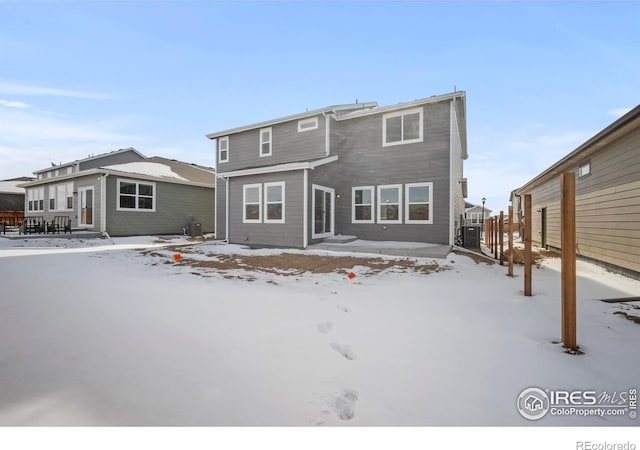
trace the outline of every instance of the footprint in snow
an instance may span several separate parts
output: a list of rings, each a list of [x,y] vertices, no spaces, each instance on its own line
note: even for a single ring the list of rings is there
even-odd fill
[[[322,333],[327,333],[332,329],[333,325],[333,323],[329,321],[323,323],[321,323],[317,325],[318,331]]]
[[[349,389],[345,389],[338,395],[329,402],[329,406],[336,415],[342,420],[351,420],[355,415],[355,404],[358,399],[358,395],[356,391]]]
[[[350,360],[355,360],[358,358],[349,346],[337,343],[331,343],[330,346],[333,349],[343,356],[345,359]]]

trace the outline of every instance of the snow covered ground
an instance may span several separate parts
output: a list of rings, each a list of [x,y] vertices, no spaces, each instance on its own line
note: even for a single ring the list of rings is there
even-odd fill
[[[466,256],[452,253],[442,260],[411,259],[417,264],[439,265],[442,270],[427,274],[402,267],[392,267],[376,273],[364,265],[338,272],[285,274],[236,268],[223,269],[174,262],[173,255],[184,250],[183,258],[195,261],[228,260],[230,256],[283,255],[282,250],[252,250],[206,241],[184,249],[166,246],[187,243],[181,238],[162,240],[144,237],[106,240],[94,239],[0,240],[0,426],[24,425],[303,426],[554,426],[638,426],[640,421],[626,416],[546,416],[536,422],[522,418],[515,405],[524,388],[537,387],[546,390],[625,392],[640,386],[639,325],[615,312],[639,315],[633,304],[608,304],[598,299],[639,295],[640,283],[579,261],[578,266],[578,341],[584,355],[568,355],[560,344],[560,259],[548,259],[540,269],[534,269],[533,297],[524,298],[521,267],[516,267],[514,279],[506,276],[506,267],[478,263]],[[339,255],[326,252],[283,251],[285,255]],[[351,271],[357,276],[351,280],[344,273]]]

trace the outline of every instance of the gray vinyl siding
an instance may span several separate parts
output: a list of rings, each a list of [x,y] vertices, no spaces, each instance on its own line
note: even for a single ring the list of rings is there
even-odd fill
[[[215,191],[216,203],[216,227],[215,231],[216,235],[216,239],[227,240],[226,223],[226,180],[222,179],[216,178],[216,187]]]
[[[107,180],[107,203],[106,207],[107,221],[107,232],[112,236],[171,234],[181,234],[183,227],[190,223],[193,216],[193,221],[201,224],[203,233],[210,233],[215,230],[214,189],[155,181],[155,212],[147,211],[116,211],[119,199],[117,188],[117,180],[122,178],[110,175]],[[142,183],[150,183],[149,181],[138,180]],[[130,181],[136,178],[125,178]]]
[[[222,173],[240,169],[269,166],[279,164],[320,158],[325,156],[325,117],[318,115],[318,129],[298,132],[298,120],[296,120],[272,125],[272,156],[259,157],[259,143],[260,129],[254,129],[235,134],[229,136],[229,162],[217,162],[217,172]],[[218,153],[216,149],[216,161],[218,158]]]
[[[142,161],[146,160],[134,151],[125,151],[127,152],[118,153],[111,155],[108,154],[102,157],[93,159],[79,163],[79,170],[82,171],[99,168],[107,166]]]
[[[372,240],[409,241],[449,244],[450,148],[450,101],[424,105],[423,142],[382,147],[383,114],[368,115],[360,118],[332,122],[331,154],[339,157],[338,161],[317,168],[309,173],[309,185],[316,184],[336,189],[336,211],[335,234],[354,235],[361,239]],[[431,209],[434,224],[386,224],[380,223],[352,224],[352,187],[363,186],[375,186],[377,195],[377,185],[402,184],[403,222],[404,218],[405,197],[404,184],[420,182],[433,182],[433,202]],[[309,197],[313,193],[309,187]]]
[[[304,247],[303,224],[304,217],[303,170],[231,178],[229,184],[229,231],[228,238],[230,243],[263,246],[294,247],[300,248]],[[249,184],[268,183],[271,182],[285,182],[285,203],[284,207],[285,223],[243,223],[243,186]],[[262,219],[264,222],[264,186],[263,186],[261,203],[262,209]],[[224,216],[224,212],[220,211],[219,216]]]
[[[577,251],[580,256],[634,272],[636,276],[640,275],[640,128],[636,127],[631,133],[611,143],[588,158],[576,160],[571,171],[576,172],[576,217]],[[542,235],[542,209],[546,208],[547,219],[546,244],[551,247],[561,248],[560,225],[560,185],[558,176],[543,184],[520,193],[532,195],[532,241],[540,246]],[[577,177],[578,166],[587,161],[591,163],[591,173],[583,177]]]

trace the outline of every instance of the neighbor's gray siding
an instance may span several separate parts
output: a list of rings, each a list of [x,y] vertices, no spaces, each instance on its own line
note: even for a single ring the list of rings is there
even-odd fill
[[[216,178],[216,186],[215,190],[216,204],[216,227],[215,231],[216,235],[216,239],[227,240],[226,221],[226,179]]]
[[[80,171],[104,167],[111,165],[123,164],[132,162],[145,161],[145,159],[133,151],[128,151],[126,152],[118,153],[111,155],[108,154],[102,157],[78,163]]]
[[[223,163],[217,162],[217,172],[221,173],[241,169],[267,166],[319,158],[325,156],[325,117],[318,115],[318,129],[298,132],[298,120],[272,125],[272,156],[259,157],[259,143],[260,129],[253,129],[229,136],[229,162]],[[216,160],[218,160],[218,153],[216,149]]]
[[[173,234],[181,234],[184,227],[193,220],[201,224],[203,233],[210,233],[215,230],[214,189],[155,181],[156,192],[155,197],[156,205],[155,212],[143,211],[117,211],[118,198],[117,187],[117,180],[121,177],[109,176],[107,180],[107,203],[106,207],[107,221],[107,232],[113,236],[140,235]],[[135,178],[125,178],[130,181]],[[144,183],[149,181],[139,180]]]
[[[640,273],[640,127],[596,153],[588,159],[591,163],[591,173],[579,179],[576,172],[576,216],[577,251],[579,255],[608,264]],[[559,176],[541,185],[520,193],[532,195],[532,241],[539,246],[542,242],[542,209],[546,208],[547,221],[546,234],[546,244],[551,247],[561,248],[560,223],[560,187]],[[577,161],[571,171],[577,172],[578,166],[587,160]]]
[[[450,144],[450,101],[424,105],[423,142],[385,147],[382,146],[383,113],[342,121],[332,121],[331,155],[339,155],[338,161],[309,171],[309,185],[317,184],[336,189],[336,217],[335,230],[336,234],[354,235],[361,239],[372,240],[410,241],[449,244]],[[433,182],[433,224],[352,224],[352,186],[375,186],[375,202],[377,210],[377,185],[402,184],[403,216],[404,222],[404,184],[419,182]],[[309,188],[309,196],[313,195]]]
[[[101,191],[100,174],[93,174],[72,179],[60,180],[26,189],[35,189],[44,188],[44,211],[30,211],[26,210],[27,206],[25,204],[25,215],[28,217],[43,217],[45,221],[50,222],[57,216],[70,216],[73,229],[79,227],[79,196],[78,194],[79,188],[89,187],[93,187],[94,191],[94,207],[93,218],[94,224],[86,229],[95,230],[100,230],[101,221],[100,212],[101,198],[100,193]],[[65,184],[68,183],[73,183],[73,210],[49,210],[49,200],[54,195],[54,190],[58,184]]]
[[[303,179],[303,170],[260,175],[231,178],[229,184],[230,221],[228,238],[230,243],[250,245],[291,247],[303,248],[303,214],[304,210]],[[243,185],[250,184],[276,182],[285,181],[285,223],[243,223]],[[262,215],[264,220],[264,188],[263,186]]]

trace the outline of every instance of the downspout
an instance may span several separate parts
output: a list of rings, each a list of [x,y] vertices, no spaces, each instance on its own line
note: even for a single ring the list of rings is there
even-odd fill
[[[308,217],[309,213],[308,208],[308,169],[304,169],[303,176],[303,248],[306,249],[308,245]]]
[[[226,181],[225,194],[226,197],[225,202],[226,215],[225,220],[226,221],[225,226],[225,241],[228,245],[230,243],[229,238],[229,179],[228,177],[224,180]]]
[[[106,188],[106,181],[109,173],[105,172],[101,178],[101,221],[100,230],[103,237],[111,238],[107,232],[106,215],[106,205],[107,201]]]

